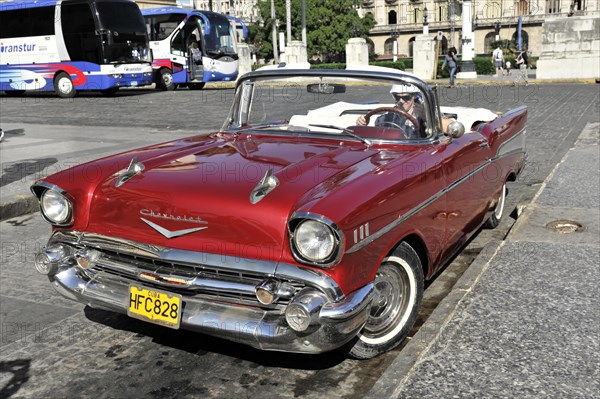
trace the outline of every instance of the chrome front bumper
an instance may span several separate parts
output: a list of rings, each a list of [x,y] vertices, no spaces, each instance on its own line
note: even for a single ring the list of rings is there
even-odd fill
[[[180,322],[182,328],[220,337],[266,350],[312,353],[326,352],[342,346],[356,336],[367,321],[375,289],[371,283],[346,296],[333,279],[319,271],[283,263],[258,261],[254,259],[229,258],[218,255],[162,247],[89,233],[62,230],[55,232],[42,252],[40,260],[46,260],[38,270],[48,275],[56,290],[65,297],[95,307],[127,314],[130,302],[129,289],[131,284],[180,294],[184,304]],[[259,304],[255,290],[264,280],[276,280],[279,284],[278,297],[271,305]],[[291,328],[286,319],[286,310],[291,309],[295,311],[302,306],[310,310],[310,323],[305,330]],[[86,250],[97,254],[86,268],[78,263]],[[308,298],[316,298],[315,305],[304,301]]]
[[[282,313],[278,314],[268,310],[237,304],[210,301],[187,297],[183,297],[185,305],[181,320],[181,327],[185,329],[216,336],[264,350],[283,351],[305,353],[319,353],[336,349],[354,338],[367,321],[374,292],[373,284],[368,284],[338,302],[328,303],[319,311],[318,322],[302,333],[296,332],[288,326]],[[129,300],[129,286],[116,281],[104,282],[87,281],[77,267],[71,267],[58,273],[50,278],[56,290],[65,297],[94,307],[127,314]]]

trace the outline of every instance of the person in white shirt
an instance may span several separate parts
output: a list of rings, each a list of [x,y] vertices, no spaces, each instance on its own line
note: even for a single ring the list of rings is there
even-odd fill
[[[502,76],[504,72],[503,68],[504,60],[503,53],[500,47],[499,46],[493,51],[492,58],[492,59],[496,69],[496,75],[494,76]]]

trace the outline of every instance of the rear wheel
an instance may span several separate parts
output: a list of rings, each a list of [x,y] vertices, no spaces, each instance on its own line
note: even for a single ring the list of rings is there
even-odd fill
[[[384,259],[379,268],[373,282],[375,286],[375,295],[368,320],[350,349],[350,355],[359,359],[368,359],[390,350],[399,345],[408,334],[414,325],[419,307],[422,300],[424,287],[422,266],[416,251],[407,243],[403,241],[390,256]]]
[[[500,224],[502,217],[504,213],[505,201],[507,191],[506,184],[504,184],[495,209],[494,212],[486,222],[483,227],[487,228],[492,229],[496,227]]]
[[[205,84],[205,82],[200,82],[202,83],[190,83],[188,84],[188,88],[191,90],[201,90],[204,88]]]
[[[72,98],[77,94],[70,76],[66,72],[61,72],[56,75],[54,82],[54,88],[55,92],[59,97],[64,98]]]
[[[175,90],[176,86],[173,80],[173,76],[171,70],[166,68],[162,68],[164,69],[160,69],[158,76],[157,83],[158,88],[159,88],[165,91],[170,91]]]

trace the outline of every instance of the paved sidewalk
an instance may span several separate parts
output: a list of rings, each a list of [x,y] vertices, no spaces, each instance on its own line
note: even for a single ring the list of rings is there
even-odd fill
[[[469,268],[448,296],[385,373],[369,394],[372,398],[600,398],[600,353],[599,349],[600,321],[600,300],[598,295],[600,254],[600,164],[599,129],[596,123],[585,128],[574,147],[570,150],[541,187],[534,201],[525,208],[506,241],[490,244]],[[567,234],[549,230],[546,226],[557,219],[577,221],[583,225],[583,231]]]

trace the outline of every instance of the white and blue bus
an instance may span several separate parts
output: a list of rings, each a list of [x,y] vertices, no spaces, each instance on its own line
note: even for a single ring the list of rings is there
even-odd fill
[[[154,78],[158,88],[165,90],[172,90],[179,86],[186,86],[191,89],[202,89],[206,82],[217,81],[231,81],[237,79],[238,69],[238,59],[234,29],[227,17],[218,13],[173,7],[142,9],[154,58],[153,62]]]
[[[19,95],[27,91],[53,91],[61,97],[71,98],[80,90],[99,90],[106,94],[114,94],[120,87],[152,85],[151,58],[145,24],[139,8],[132,0],[21,0],[0,3],[0,89],[10,95]]]

